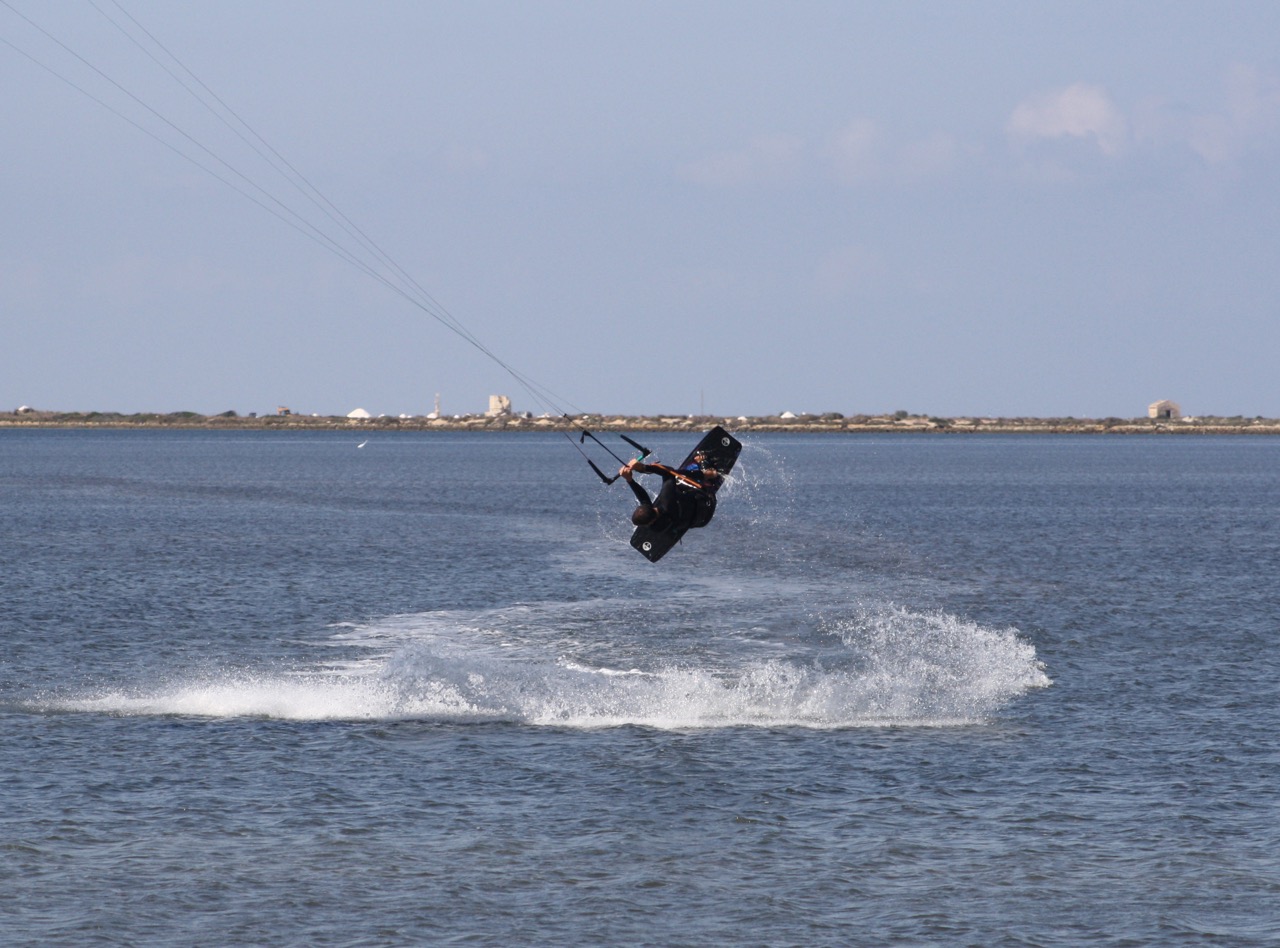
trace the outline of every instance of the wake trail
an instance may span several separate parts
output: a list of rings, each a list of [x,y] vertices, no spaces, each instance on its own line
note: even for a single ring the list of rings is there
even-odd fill
[[[410,616],[337,634],[337,644],[348,649],[365,645],[372,654],[339,670],[318,668],[298,674],[239,671],[156,685],[49,698],[36,703],[43,710],[137,716],[169,715],[215,718],[262,718],[301,721],[360,721],[499,722],[538,727],[587,728],[638,726],[667,730],[743,727],[843,728],[897,726],[939,727],[982,723],[1015,697],[1050,683],[1032,648],[1011,629],[993,629],[940,613],[920,613],[898,607],[864,609],[825,624],[796,643],[781,643],[768,637],[742,637],[733,648],[722,639],[719,654],[697,653],[675,663],[661,645],[613,649],[615,661],[573,654],[570,638],[557,642],[556,608],[539,610],[492,610],[470,615],[453,613]]]

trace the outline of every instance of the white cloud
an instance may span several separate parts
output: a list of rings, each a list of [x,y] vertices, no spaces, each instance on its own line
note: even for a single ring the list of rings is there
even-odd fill
[[[1234,158],[1239,149],[1239,137],[1235,128],[1226,116],[1219,114],[1194,115],[1186,119],[1182,126],[1179,137],[1183,138],[1187,146],[1205,161],[1211,164],[1222,164]]]
[[[965,156],[973,152],[948,133],[939,132],[922,139],[903,143],[896,141],[871,119],[855,119],[839,129],[820,150],[811,148],[801,139],[786,135],[758,136],[743,148],[725,150],[683,165],[676,173],[684,180],[709,187],[732,188],[794,180],[807,176],[822,175],[844,186],[856,186],[876,182],[911,184],[945,175]]]
[[[1280,133],[1280,77],[1255,68],[1239,64],[1230,68],[1225,78],[1220,107],[1199,113],[1177,108],[1162,100],[1152,100],[1143,104],[1134,123],[1136,140],[1154,146],[1184,146],[1209,165],[1221,165],[1234,161],[1250,148]]]
[[[1015,108],[1006,126],[1009,136],[1019,142],[1065,138],[1092,139],[1105,155],[1115,155],[1122,150],[1128,135],[1126,119],[1102,87],[1083,83],[1077,83],[1063,89],[1029,98]]]
[[[791,135],[759,136],[744,148],[722,152],[684,165],[678,172],[681,178],[699,184],[723,187],[736,187],[760,182],[785,178],[794,173],[804,149],[803,142]]]
[[[1224,109],[1219,113],[1194,116],[1187,127],[1187,145],[1208,163],[1222,163],[1235,159],[1254,142],[1273,134],[1280,123],[1280,81],[1275,76],[1247,66],[1237,65],[1230,70],[1226,82]]]
[[[908,185],[939,178],[952,171],[960,160],[972,152],[951,135],[940,131],[921,139],[903,142],[896,139],[871,120],[858,119],[845,126],[834,138],[827,152],[835,179],[843,185],[852,186],[875,182],[885,182]]]
[[[1275,131],[1280,122],[1280,77],[1246,65],[1238,64],[1231,68],[1227,80],[1227,112],[1236,128],[1247,134],[1268,134]]]
[[[867,119],[860,119],[851,123],[836,136],[831,149],[833,166],[837,179],[846,184],[856,184],[876,177],[882,168],[883,135],[875,123]]]
[[[1080,84],[1027,100],[1014,109],[1006,128],[1011,139],[1021,143],[1067,137],[1094,141],[1101,152],[1114,157],[1129,143],[1160,150],[1187,149],[1209,166],[1224,166],[1236,161],[1251,150],[1280,143],[1280,75],[1248,65],[1236,64],[1226,70],[1216,107],[1196,110],[1155,95],[1139,101],[1126,118],[1101,87]],[[1040,177],[1074,179],[1074,172],[1041,154],[1041,163],[1034,169]]]

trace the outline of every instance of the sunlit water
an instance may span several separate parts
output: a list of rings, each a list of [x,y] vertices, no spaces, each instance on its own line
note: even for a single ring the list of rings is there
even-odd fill
[[[561,436],[1,431],[0,723],[2,940],[49,944],[516,944],[1262,944],[1280,939],[1280,769],[1276,639],[1280,629],[1280,441],[1246,438],[752,437],[713,524],[652,565],[627,546],[628,492],[604,488]],[[687,437],[654,438],[662,455],[681,456]]]

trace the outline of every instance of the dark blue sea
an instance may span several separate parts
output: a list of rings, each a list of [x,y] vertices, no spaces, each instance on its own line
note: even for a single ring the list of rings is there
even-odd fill
[[[1276,945],[1280,930],[1280,439],[1242,436],[749,436],[713,522],[654,565],[628,547],[629,492],[601,484],[561,435],[4,430],[0,440],[0,943],[24,945]],[[660,458],[679,460],[692,436],[653,436]]]

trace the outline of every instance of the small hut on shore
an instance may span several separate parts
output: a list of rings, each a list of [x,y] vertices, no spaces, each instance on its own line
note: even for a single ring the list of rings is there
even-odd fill
[[[1173,401],[1167,400],[1160,400],[1149,405],[1148,410],[1148,416],[1153,419],[1172,420],[1178,420],[1183,416],[1179,405]]]

